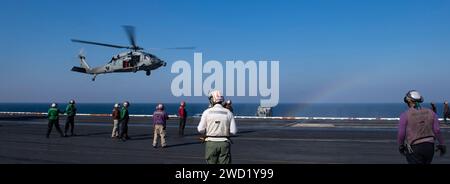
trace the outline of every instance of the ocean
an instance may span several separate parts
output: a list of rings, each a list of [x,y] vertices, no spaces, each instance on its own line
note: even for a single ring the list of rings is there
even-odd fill
[[[349,117],[356,118],[360,117],[381,118],[393,118],[398,117],[402,112],[406,110],[406,105],[403,103],[357,103],[353,104],[349,103],[317,103],[309,104],[305,103],[293,104],[283,103],[273,108],[273,116],[291,116],[314,117]],[[0,112],[47,112],[50,104],[44,103],[0,103]],[[96,114],[111,113],[113,104],[107,103],[78,103],[77,106],[79,113],[91,113]],[[246,103],[237,103],[233,105],[235,115],[246,116],[254,116],[258,107],[258,104]],[[129,110],[131,114],[152,114],[157,104],[149,103],[131,103]],[[193,103],[186,106],[189,116],[198,115],[202,113],[207,108],[208,104],[204,103]],[[166,110],[169,114],[177,114],[179,103],[172,103],[170,104],[165,104]],[[441,118],[443,113],[443,104],[437,104],[438,114]],[[67,104],[59,104],[59,108],[63,111]],[[429,108],[429,104],[422,105]]]

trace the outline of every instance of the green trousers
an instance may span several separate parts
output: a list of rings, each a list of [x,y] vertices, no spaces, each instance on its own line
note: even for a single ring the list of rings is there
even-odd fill
[[[208,164],[231,164],[231,147],[230,142],[221,141],[221,142],[208,141],[204,144],[206,144],[205,149],[205,158]]]

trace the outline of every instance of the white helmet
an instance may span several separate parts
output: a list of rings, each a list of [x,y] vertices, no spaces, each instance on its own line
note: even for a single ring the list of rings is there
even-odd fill
[[[164,110],[164,105],[162,104],[158,104],[156,108],[158,110]]]
[[[52,103],[51,106],[52,108],[56,108],[57,106],[57,104],[56,103]]]
[[[75,104],[75,102],[72,98],[69,102],[69,104]]]
[[[115,104],[114,105],[115,108],[119,108],[120,106],[121,105],[117,103]]]
[[[123,106],[128,107],[129,106],[129,102],[127,101],[126,100],[123,104]]]
[[[216,91],[212,91],[209,95],[209,98],[212,103],[220,103],[224,101],[224,98],[219,90],[214,90]]]
[[[404,100],[405,101],[403,102],[408,103],[408,101],[414,102],[421,103],[423,102],[423,98],[419,92],[415,90],[411,90],[405,95]]]

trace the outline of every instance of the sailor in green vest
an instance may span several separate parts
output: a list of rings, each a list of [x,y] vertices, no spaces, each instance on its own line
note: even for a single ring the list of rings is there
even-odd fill
[[[71,136],[74,136],[74,119],[77,112],[77,108],[75,106],[75,102],[73,99],[69,101],[69,103],[66,108],[65,112],[67,116],[65,127],[64,137],[65,135],[67,138],[67,133],[70,126]]]
[[[120,118],[119,120],[121,125],[120,138],[123,141],[125,141],[131,138],[128,135],[128,129],[129,115],[128,108],[130,104],[128,101],[125,101],[123,104],[122,108],[120,112]]]
[[[64,137],[64,135],[61,130],[59,124],[59,114],[62,114],[63,112],[59,110],[56,103],[52,103],[51,106],[51,107],[48,111],[48,128],[46,136],[48,139],[49,137],[53,126],[55,126],[57,130],[61,136],[62,137]]]

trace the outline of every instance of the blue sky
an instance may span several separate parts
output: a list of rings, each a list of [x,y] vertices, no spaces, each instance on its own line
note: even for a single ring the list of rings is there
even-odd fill
[[[0,102],[44,102],[55,101],[64,102],[73,97],[80,102],[111,102],[127,100],[135,102],[176,102],[182,99],[191,102],[203,102],[206,98],[176,98],[170,94],[170,83],[177,74],[170,73],[170,64],[180,59],[193,62],[193,51],[153,51],[156,55],[169,63],[167,67],[154,71],[149,78],[144,73],[100,75],[95,82],[91,82],[89,76],[69,71],[71,67],[79,65],[76,56],[81,47],[85,49],[90,66],[104,65],[113,55],[124,50],[77,44],[69,41],[74,38],[110,43],[123,44],[128,43],[121,25],[136,25],[138,44],[144,48],[159,47],[194,46],[202,53],[205,61],[212,59],[224,62],[231,59],[250,60],[280,60],[280,102],[302,102],[401,102],[404,94],[410,89],[420,90],[428,101],[440,102],[450,98],[449,72],[450,66],[450,1],[440,0],[421,1],[407,0],[385,1],[381,0],[363,1],[336,0],[282,1],[110,1],[103,0],[91,1],[49,1],[1,0],[0,18],[2,25],[0,32],[1,67],[0,72]],[[258,98],[232,98],[236,102],[257,102]]]

